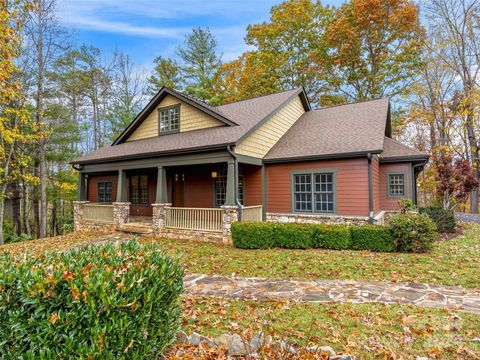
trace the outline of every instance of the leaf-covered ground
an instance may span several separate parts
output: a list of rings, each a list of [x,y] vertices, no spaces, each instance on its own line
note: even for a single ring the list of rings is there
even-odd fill
[[[271,335],[275,339],[281,339],[293,344],[331,346],[335,351],[356,355],[363,359],[378,358],[401,359],[411,359],[417,356],[423,356],[433,359],[480,359],[480,317],[475,315],[444,310],[427,309],[404,306],[376,304],[322,304],[281,302],[239,301],[227,299],[199,298],[184,298],[183,326],[188,334],[194,331],[211,336],[217,336],[226,332],[240,334],[243,338],[250,339],[258,330]]]
[[[471,288],[480,288],[480,225],[476,224],[464,225],[464,234],[456,238],[436,243],[433,252],[425,254],[374,253],[354,251],[308,250],[287,250],[283,249],[263,250],[243,250],[228,246],[193,241],[146,238],[141,239],[142,242],[156,241],[171,256],[181,256],[181,261],[188,271],[197,273],[231,275],[233,272],[240,276],[252,276],[281,278],[336,279],[410,281],[448,285],[459,285]],[[69,235],[0,246],[0,251],[3,249],[12,253],[21,254],[26,252],[36,254],[49,250],[60,250],[96,241],[101,235],[94,233],[74,233]]]

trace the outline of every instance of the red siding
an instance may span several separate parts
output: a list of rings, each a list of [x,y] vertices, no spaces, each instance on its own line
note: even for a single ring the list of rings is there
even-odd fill
[[[388,174],[391,173],[400,172],[405,174],[406,188],[406,198],[411,198],[411,184],[410,163],[394,163],[390,164],[380,164],[380,183],[379,192],[380,204],[381,210],[397,210],[399,198],[389,198],[387,193]]]
[[[261,167],[257,166],[244,166],[242,167],[244,178],[245,203],[245,207],[246,206],[262,205],[262,184]]]
[[[116,201],[116,197],[118,180],[118,175],[88,175],[87,194],[87,200],[93,203],[97,202],[97,182],[112,182],[112,202]]]
[[[267,211],[272,212],[276,212],[289,213],[293,212],[291,206],[291,172],[298,170],[333,169],[336,173],[336,214],[341,215],[347,215],[368,216],[369,212],[368,169],[368,160],[366,158],[334,160],[273,164],[267,166]]]

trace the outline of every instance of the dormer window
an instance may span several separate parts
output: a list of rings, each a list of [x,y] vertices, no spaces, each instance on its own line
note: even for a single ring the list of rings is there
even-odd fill
[[[158,109],[159,113],[159,134],[178,132],[180,128],[180,105],[169,106],[171,107],[162,108]]]

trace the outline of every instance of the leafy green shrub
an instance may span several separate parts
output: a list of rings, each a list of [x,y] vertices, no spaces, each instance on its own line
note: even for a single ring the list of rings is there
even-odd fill
[[[275,247],[274,234],[275,223],[261,222],[234,222],[231,228],[233,244],[238,248],[249,249],[266,249]]]
[[[367,250],[379,252],[391,252],[395,251],[394,241],[389,228],[384,226],[376,225],[363,225],[365,226],[352,227],[351,230],[352,244],[351,248],[355,250]]]
[[[433,221],[436,225],[439,232],[454,232],[456,228],[456,223],[454,211],[452,210],[445,209],[441,207],[435,207],[431,206],[433,207],[420,208],[418,212],[427,214]]]
[[[389,224],[393,238],[394,238],[396,250],[400,252],[427,252],[432,249],[433,244],[437,237],[437,231],[434,223],[427,214],[406,213],[397,215],[391,218]]]
[[[313,228],[311,225],[294,223],[279,223],[274,229],[274,235],[275,245],[280,248],[301,249],[308,249],[313,247]]]
[[[155,245],[140,246],[135,240],[119,245],[110,244],[80,248],[67,253],[50,253],[38,258],[27,256],[16,258],[4,253],[0,259],[0,358],[45,359],[132,359],[157,358],[174,339],[180,324],[180,309],[179,296],[183,289],[183,269],[177,262],[163,255]]]
[[[3,222],[3,226],[2,230],[3,234],[3,240],[5,243],[9,243],[13,239],[15,235],[13,223],[8,219],[5,218]]]
[[[322,224],[318,225],[313,225],[313,237],[314,235],[313,246],[319,248],[337,250],[341,250],[350,249],[351,245],[351,238],[350,227],[346,225],[329,225]]]

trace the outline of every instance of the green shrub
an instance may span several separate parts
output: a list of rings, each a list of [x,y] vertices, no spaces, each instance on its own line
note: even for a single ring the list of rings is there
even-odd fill
[[[3,226],[2,230],[3,234],[3,241],[6,243],[12,242],[12,240],[15,236],[14,227],[12,221],[8,220],[10,219],[5,218],[3,222]]]
[[[174,339],[180,324],[180,307],[179,296],[183,289],[183,270],[177,262],[163,255],[155,245],[140,246],[135,240],[119,245],[110,244],[86,247],[65,253],[50,253],[38,258],[27,256],[15,258],[4,253],[0,259],[0,358],[35,359],[132,359],[157,358]]]
[[[436,225],[439,232],[454,232],[456,228],[456,221],[454,211],[452,210],[445,209],[441,207],[435,207],[431,206],[433,207],[420,208],[418,212],[427,214],[433,221]]]
[[[400,252],[426,252],[432,249],[433,244],[437,237],[437,231],[434,223],[427,214],[405,213],[407,214],[400,214],[392,217],[389,224],[395,243],[396,250]]]
[[[313,247],[313,231],[314,227],[310,225],[305,224],[291,223],[278,223],[274,228],[274,241],[276,246],[281,248],[298,249],[308,249]]]
[[[322,224],[318,225],[313,225],[313,237],[314,235],[313,246],[319,248],[337,250],[341,250],[350,249],[351,245],[351,238],[350,227],[346,225],[329,225]]]
[[[391,252],[395,251],[394,241],[389,228],[384,226],[376,225],[363,225],[365,226],[352,227],[351,230],[352,244],[351,248],[355,250],[368,250],[378,252]]]
[[[261,222],[234,222],[231,228],[233,244],[238,248],[247,249],[266,249],[275,247],[274,234],[275,223]]]

